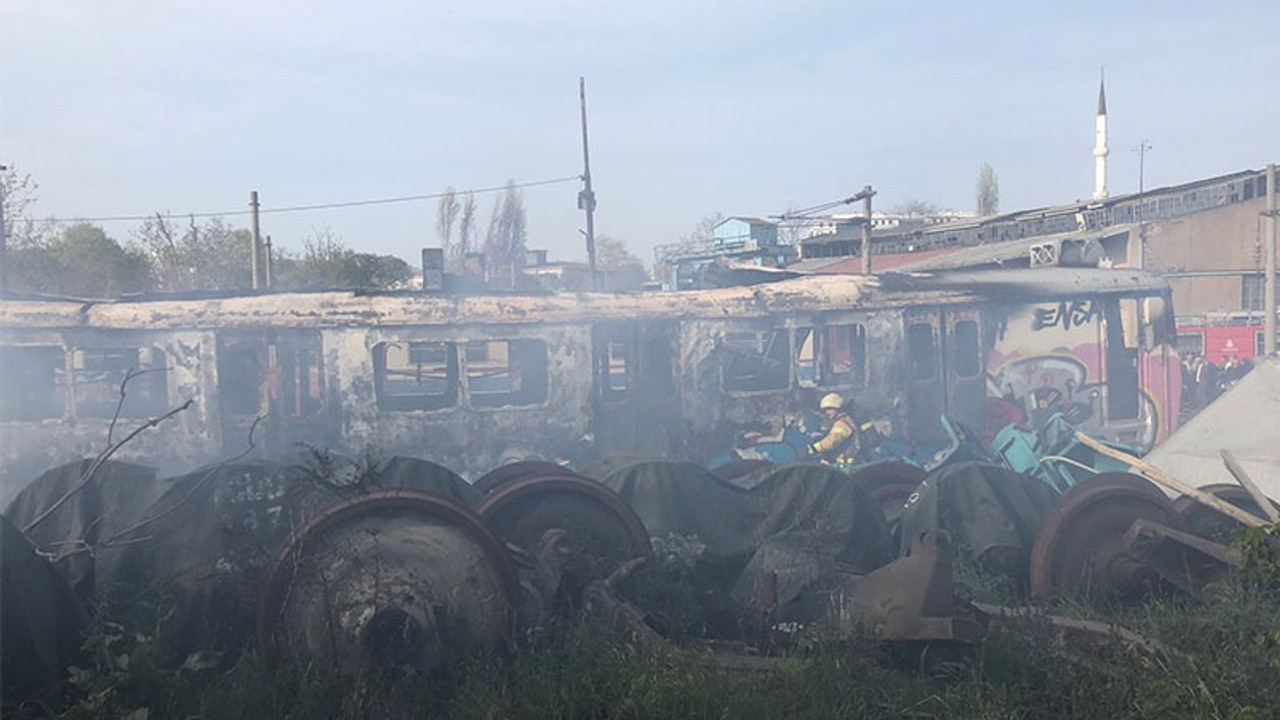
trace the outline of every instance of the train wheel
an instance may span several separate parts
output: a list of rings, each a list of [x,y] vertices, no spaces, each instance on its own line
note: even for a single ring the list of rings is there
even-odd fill
[[[591,479],[557,473],[551,475],[525,477],[506,483],[489,494],[479,511],[485,522],[503,539],[545,560],[545,553],[553,552],[555,567],[550,568],[556,575],[554,588],[541,588],[549,599],[561,608],[577,606],[588,583],[607,578],[627,561],[651,553],[649,534],[639,517],[608,488]]]
[[[851,475],[852,479],[866,489],[879,506],[891,526],[895,525],[900,516],[904,506],[911,494],[928,473],[924,469],[907,463],[892,461],[886,461],[868,465],[854,470]]]
[[[257,624],[259,648],[270,659],[286,653],[309,657],[322,666],[346,675],[399,667],[422,671],[437,670],[462,655],[498,648],[509,635],[520,595],[519,582],[506,548],[475,513],[441,496],[401,488],[378,490],[326,506],[290,536],[277,553],[259,609]]]
[[[1030,561],[1030,578],[1032,597],[1042,600],[1066,596],[1077,596],[1103,601],[1151,593],[1160,584],[1158,573],[1127,553],[1123,538],[1135,520],[1144,519],[1178,529],[1183,527],[1172,503],[1162,491],[1145,479],[1128,473],[1102,473],[1081,481],[1067,492],[1046,520],[1033,546]]]
[[[568,468],[547,461],[527,460],[512,463],[498,467],[482,476],[473,484],[474,488],[483,495],[488,495],[496,489],[512,482],[532,477],[552,477],[556,476],[583,477]]]
[[[1228,543],[1232,538],[1232,531],[1241,526],[1239,522],[1201,503],[1189,496],[1183,495],[1174,500],[1175,511],[1185,524],[1189,531],[1199,536],[1221,543]],[[1260,518],[1267,517],[1249,492],[1240,485],[1228,483],[1205,485],[1200,489]]]
[[[725,464],[710,471],[717,477],[723,480],[732,481],[750,474],[760,469],[773,467],[773,463],[766,460],[756,459],[740,459]]]

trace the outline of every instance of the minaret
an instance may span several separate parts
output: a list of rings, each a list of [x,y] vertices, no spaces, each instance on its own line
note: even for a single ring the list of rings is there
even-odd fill
[[[1100,83],[1095,129],[1095,147],[1093,152],[1095,159],[1095,188],[1092,199],[1099,200],[1108,199],[1107,180],[1107,157],[1109,153],[1107,142],[1107,116],[1105,94],[1105,77]]]

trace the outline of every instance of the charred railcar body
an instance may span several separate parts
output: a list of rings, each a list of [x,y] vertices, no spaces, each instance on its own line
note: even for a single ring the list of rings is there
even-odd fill
[[[193,405],[128,443],[118,455],[178,470],[245,452],[251,436],[255,453],[278,455],[304,445],[350,455],[369,446],[382,453],[424,456],[474,476],[512,459],[541,458],[578,463],[622,454],[702,459],[721,449],[739,423],[774,422],[812,409],[819,395],[833,390],[853,398],[870,414],[887,416],[902,439],[924,444],[941,440],[940,414],[984,430],[1062,410],[1101,435],[1147,448],[1174,428],[1179,383],[1168,288],[1161,279],[1135,271],[1050,268],[915,275],[807,276],[747,287],[643,294],[463,295],[335,292],[107,301],[11,300],[0,302],[0,496],[10,496],[43,468],[98,451],[130,429],[190,399]],[[127,371],[148,369],[123,386]]]

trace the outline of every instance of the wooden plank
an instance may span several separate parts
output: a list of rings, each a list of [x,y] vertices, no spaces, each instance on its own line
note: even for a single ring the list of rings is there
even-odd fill
[[[1231,452],[1223,448],[1220,453],[1225,465],[1234,478],[1247,490],[1272,523],[1280,523],[1280,510],[1275,505],[1256,485],[1240,464],[1236,460]]]
[[[1146,477],[1179,493],[1189,496],[1206,505],[1250,527],[1261,527],[1269,524],[1263,519],[1255,516],[1219,498],[1165,474],[1157,468],[1136,457],[1107,446],[1078,430],[1075,434],[1077,440],[1098,452],[1128,465]]]

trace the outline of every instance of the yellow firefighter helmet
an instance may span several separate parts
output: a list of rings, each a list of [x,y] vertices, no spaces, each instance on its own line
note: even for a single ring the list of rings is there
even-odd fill
[[[822,397],[819,404],[819,408],[822,410],[831,409],[840,409],[844,404],[844,400],[838,393],[828,393]]]

